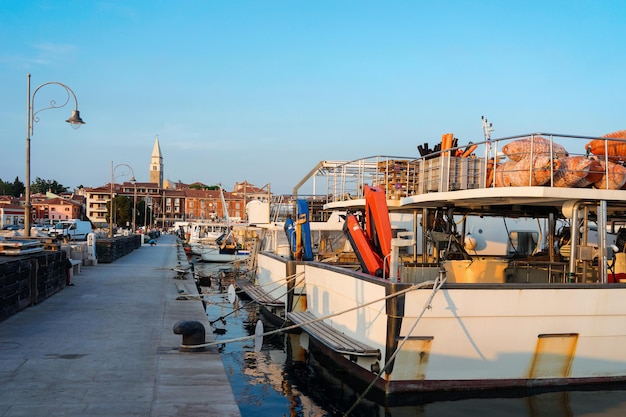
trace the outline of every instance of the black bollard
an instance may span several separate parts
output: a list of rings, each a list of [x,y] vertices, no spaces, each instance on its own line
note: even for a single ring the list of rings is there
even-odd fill
[[[186,347],[181,346],[178,351],[187,352],[197,352],[206,350],[206,347],[202,346],[196,347],[192,347],[195,345],[203,345],[205,342],[205,328],[203,324],[197,321],[179,321],[174,325],[173,332],[176,334],[180,334],[183,336],[182,341],[182,345],[188,346]]]

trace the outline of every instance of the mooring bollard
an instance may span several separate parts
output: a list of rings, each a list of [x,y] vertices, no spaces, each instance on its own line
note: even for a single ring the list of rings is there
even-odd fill
[[[179,334],[183,335],[181,348],[180,346],[178,351],[191,352],[206,351],[206,346],[192,347],[195,345],[201,345],[205,344],[205,328],[203,324],[197,321],[178,321],[174,326],[173,330],[175,334]]]

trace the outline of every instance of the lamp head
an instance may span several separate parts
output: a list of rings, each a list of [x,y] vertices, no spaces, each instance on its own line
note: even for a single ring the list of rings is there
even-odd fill
[[[71,116],[65,121],[71,124],[73,128],[77,129],[82,125],[86,123],[81,119],[79,110],[73,110]]]
[[[133,186],[136,182],[136,180],[134,176],[131,176],[130,181],[132,185],[133,183]]]

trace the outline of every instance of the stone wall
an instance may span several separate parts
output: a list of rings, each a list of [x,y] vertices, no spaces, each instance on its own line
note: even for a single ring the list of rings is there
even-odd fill
[[[123,236],[111,238],[102,238],[96,240],[96,254],[98,263],[111,263],[133,251],[141,246],[141,239],[144,235],[132,235],[128,236]]]
[[[2,257],[0,264],[0,321],[29,306],[37,304],[61,290],[66,284],[66,270],[65,265],[66,255],[65,251],[45,251],[35,254],[14,258]]]

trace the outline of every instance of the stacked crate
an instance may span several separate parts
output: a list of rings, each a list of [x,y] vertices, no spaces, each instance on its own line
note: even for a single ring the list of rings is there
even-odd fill
[[[484,166],[484,160],[480,158],[469,158],[445,156],[437,158],[429,159],[423,161],[423,169],[419,176],[421,180],[418,188],[420,192],[449,191],[479,188]]]
[[[419,162],[412,160],[387,160],[378,162],[379,180],[379,185],[384,188],[388,199],[398,199],[410,195],[415,194],[417,189],[417,182],[419,171]]]

